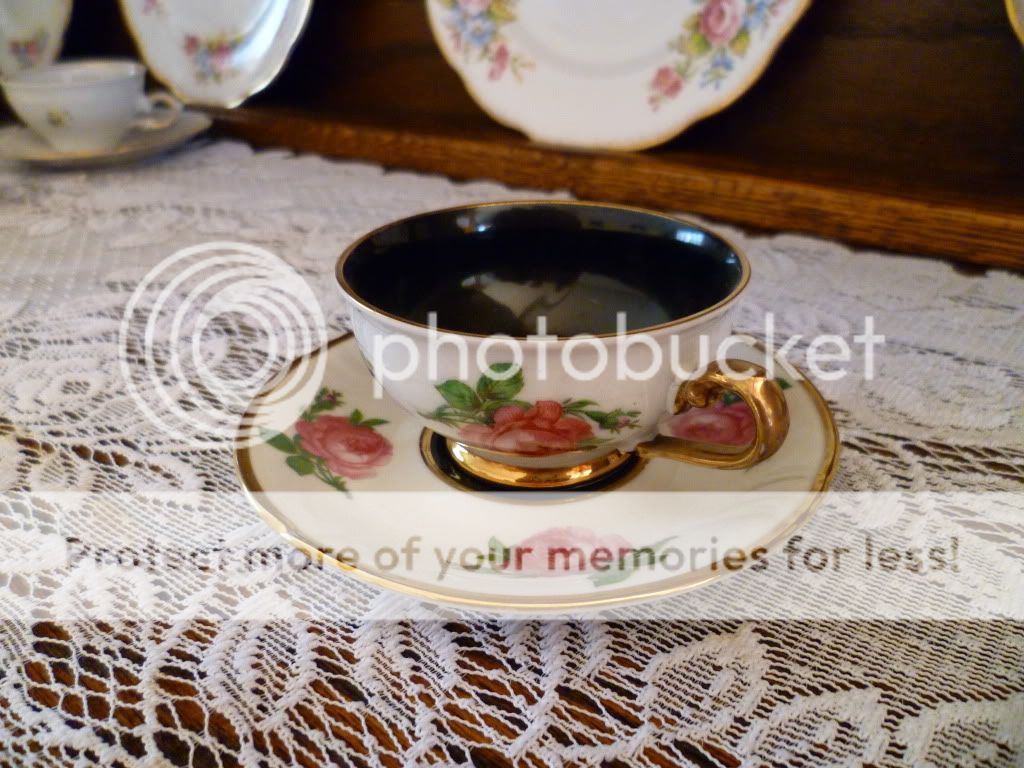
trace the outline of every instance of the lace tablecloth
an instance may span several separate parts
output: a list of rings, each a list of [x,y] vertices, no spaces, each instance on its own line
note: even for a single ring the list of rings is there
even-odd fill
[[[208,580],[199,567],[155,574],[158,600],[178,608],[157,620],[146,620],[128,586],[84,556],[52,567],[45,553],[24,542],[62,541],[66,548],[106,542],[146,569],[146,541],[168,539],[208,556],[245,548],[284,549],[238,492],[229,442],[200,448],[153,425],[126,391],[118,353],[120,321],[133,290],[152,268],[177,249],[217,239],[266,247],[301,272],[327,311],[331,335],[344,331],[344,314],[332,279],[332,264],[343,245],[367,229],[416,211],[464,202],[524,196],[492,183],[465,183],[224,143],[199,145],[147,165],[85,173],[30,174],[0,170],[0,481],[6,493],[0,506],[0,765],[210,766],[371,765],[861,765],[1024,765],[1024,627],[1016,616],[970,621],[633,621],[627,613],[608,621],[503,621],[457,611],[421,620],[377,620],[396,598],[335,571],[309,568]],[[1001,271],[969,276],[940,261],[852,251],[840,244],[791,235],[753,236],[726,230],[749,254],[755,274],[739,324],[754,325],[771,308],[781,330],[849,334],[867,313],[888,337],[878,379],[821,383],[836,413],[845,449],[835,487],[843,491],[1020,493],[1024,484],[1024,279]],[[965,516],[956,534],[1019,567],[1024,554],[1024,521],[1011,515],[993,522]],[[247,328],[224,321],[210,343],[219,364],[238,371],[258,370],[266,355]],[[54,491],[101,493],[126,500],[117,518],[45,494]],[[176,503],[169,491],[207,494],[202,507]],[[252,609],[272,596],[273,611]]]

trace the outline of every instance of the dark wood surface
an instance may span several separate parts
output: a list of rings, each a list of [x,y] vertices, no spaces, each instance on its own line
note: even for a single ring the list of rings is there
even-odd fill
[[[816,0],[763,76],[740,101],[661,147],[641,153],[576,153],[541,147],[494,123],[477,107],[438,52],[428,29],[423,0],[316,0],[309,25],[279,79],[242,109],[221,116],[221,129],[260,145],[281,145],[464,177],[490,177],[518,185],[568,189],[580,196],[688,210],[749,227],[805,231],[887,249],[940,255],[977,263],[1024,267],[1024,54],[1006,18],[1002,0],[950,3],[946,0]],[[113,0],[91,0],[88,10],[77,4],[66,51],[72,55],[133,51]]]

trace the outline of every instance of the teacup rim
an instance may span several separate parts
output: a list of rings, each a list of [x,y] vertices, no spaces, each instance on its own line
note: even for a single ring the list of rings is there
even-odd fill
[[[6,89],[12,87],[16,89],[35,90],[51,89],[60,84],[38,80],[39,75],[49,72],[101,65],[126,65],[131,69],[123,73],[116,74],[104,79],[71,85],[65,84],[65,87],[72,87],[76,90],[97,87],[135,78],[146,73],[146,68],[141,62],[126,58],[91,58],[87,59],[71,59],[23,69],[6,76],[0,77],[0,84]]]
[[[735,301],[747,287],[751,278],[751,268],[746,254],[729,238],[692,219],[639,206],[586,200],[569,200],[538,198],[518,198],[510,200],[463,204],[423,211],[391,221],[361,235],[348,245],[339,256],[335,265],[335,280],[348,299],[364,309],[401,325],[429,331],[430,326],[387,311],[360,297],[344,277],[343,268],[348,259],[360,245],[390,228],[425,216],[486,208],[533,205],[551,205],[613,209],[657,217],[696,228],[722,241],[738,259],[741,266],[740,278],[729,294],[722,299],[696,312],[661,323],[630,330],[623,333],[613,332],[597,334],[586,334],[588,338],[604,339],[651,333],[690,323],[719,311]],[[450,330],[438,327],[436,331],[444,334],[469,338],[490,338],[492,334]],[[516,341],[529,342],[530,336],[506,336]],[[559,342],[569,340],[572,336],[556,336]]]

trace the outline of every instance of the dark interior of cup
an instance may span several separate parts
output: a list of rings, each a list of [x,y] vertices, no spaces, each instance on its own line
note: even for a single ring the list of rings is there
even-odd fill
[[[616,333],[618,313],[624,313],[625,330],[634,331],[689,317],[725,300],[741,285],[745,274],[744,262],[724,240],[701,228],[661,215],[612,206],[554,203],[517,203],[469,207],[425,214],[395,223],[365,238],[338,264],[339,280],[348,292],[363,303],[391,315],[426,326],[435,312],[437,328],[454,332],[524,336],[536,333],[542,317],[546,333],[561,336]]]

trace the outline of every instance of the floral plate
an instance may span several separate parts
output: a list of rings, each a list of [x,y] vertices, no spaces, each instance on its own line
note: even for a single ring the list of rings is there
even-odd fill
[[[64,33],[69,22],[72,4],[71,0],[0,0],[0,75],[10,75],[24,68],[52,63],[57,57],[63,44]]]
[[[836,469],[838,439],[830,411],[818,391],[793,368],[780,375],[791,417],[790,433],[777,455],[746,471],[714,470],[657,458],[641,465],[609,490],[571,493],[468,491],[453,487],[452,479],[438,472],[420,422],[386,397],[374,398],[372,379],[351,335],[328,346],[322,381],[301,381],[298,372],[319,368],[297,366],[254,400],[245,422],[274,423],[256,442],[240,444],[236,456],[240,480],[265,520],[290,543],[318,560],[336,565],[369,582],[431,601],[490,609],[552,611],[634,602],[679,592],[706,583],[738,568],[750,567],[807,521]],[[743,403],[723,402],[664,420],[662,431],[688,439],[734,445],[753,437],[753,422]],[[764,363],[764,354],[751,347],[735,347],[739,357]],[[708,554],[686,559],[696,546]],[[306,391],[300,399],[285,394]]]
[[[696,121],[728,106],[750,87],[764,69],[778,46],[809,5],[810,0],[513,0],[426,0],[432,29],[440,49],[478,103],[498,121],[523,131],[536,141],[584,148],[641,149],[665,142]]]
[[[211,106],[234,107],[269,84],[279,72],[302,31],[309,13],[312,0],[233,0],[229,2],[211,2],[207,0],[120,0],[122,13],[150,72],[168,86],[179,99],[187,103]]]

